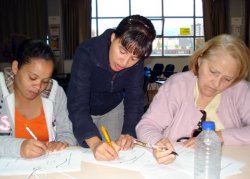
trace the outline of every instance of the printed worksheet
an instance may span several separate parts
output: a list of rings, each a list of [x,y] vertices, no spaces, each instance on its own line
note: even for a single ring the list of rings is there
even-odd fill
[[[175,161],[168,165],[158,164],[154,158],[151,151],[145,148],[141,147],[136,147],[132,150],[124,151],[119,151],[119,159],[112,161],[96,161],[93,155],[86,151],[83,155],[83,161],[107,166],[139,171],[146,179],[178,178],[192,179],[194,171],[194,150],[186,148],[180,145],[176,144],[175,146],[175,150],[178,154]],[[240,171],[240,168],[246,164],[242,162],[227,158],[222,157],[221,164],[221,178],[224,178]]]
[[[82,152],[78,150],[70,150],[66,149],[61,151],[48,154],[45,155],[37,158],[31,159],[16,158],[4,157],[0,157],[0,176],[3,175],[16,175],[29,174],[33,172],[40,173],[60,172],[63,171],[63,172],[68,171],[80,171],[81,167],[81,158]]]

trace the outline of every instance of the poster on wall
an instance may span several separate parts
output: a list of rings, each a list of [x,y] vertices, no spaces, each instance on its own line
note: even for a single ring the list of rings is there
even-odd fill
[[[55,25],[56,26],[50,26],[50,45],[53,51],[54,50],[59,50],[60,48],[60,37],[59,39],[60,31],[59,26]]]
[[[53,36],[59,36],[60,34],[60,32],[59,25],[51,25],[50,28],[50,35]]]
[[[50,46],[54,53],[56,57],[59,57],[60,55],[60,17],[58,16],[50,16],[49,19],[49,26],[50,42]]]

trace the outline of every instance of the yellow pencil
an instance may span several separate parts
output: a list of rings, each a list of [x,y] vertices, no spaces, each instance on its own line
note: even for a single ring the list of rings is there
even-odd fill
[[[105,138],[105,139],[109,145],[109,146],[113,148],[110,137],[105,127],[103,126],[101,126],[101,130]]]

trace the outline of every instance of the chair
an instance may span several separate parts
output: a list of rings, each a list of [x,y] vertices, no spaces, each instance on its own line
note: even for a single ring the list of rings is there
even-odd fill
[[[56,73],[58,74],[53,74],[52,78],[56,80],[60,86],[64,89],[65,93],[67,93],[67,90],[70,78],[70,73]]]
[[[189,71],[189,69],[188,65],[185,65],[182,70],[182,72]]]
[[[153,68],[151,72],[151,74],[150,78],[149,83],[154,83],[162,74],[164,67],[164,65],[160,63],[156,63]]]
[[[174,72],[175,68],[175,65],[173,64],[167,64],[163,72],[163,75],[167,78],[168,78],[176,72]]]

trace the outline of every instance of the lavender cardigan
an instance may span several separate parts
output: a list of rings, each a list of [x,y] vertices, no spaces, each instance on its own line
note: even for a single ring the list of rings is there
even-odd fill
[[[195,106],[194,99],[194,90],[197,78],[192,72],[188,71],[189,72],[178,73],[174,75],[166,81],[164,85],[162,85],[153,100],[147,112],[143,115],[141,120],[136,127],[137,138],[154,144],[163,137],[168,138],[171,142],[175,141],[179,138],[185,136],[190,137],[193,129],[197,128],[197,124],[202,115]],[[243,80],[222,92],[221,96],[221,100],[217,110],[217,114],[221,122],[224,126],[222,133],[225,145],[238,144],[250,144],[250,83],[244,80]]]

